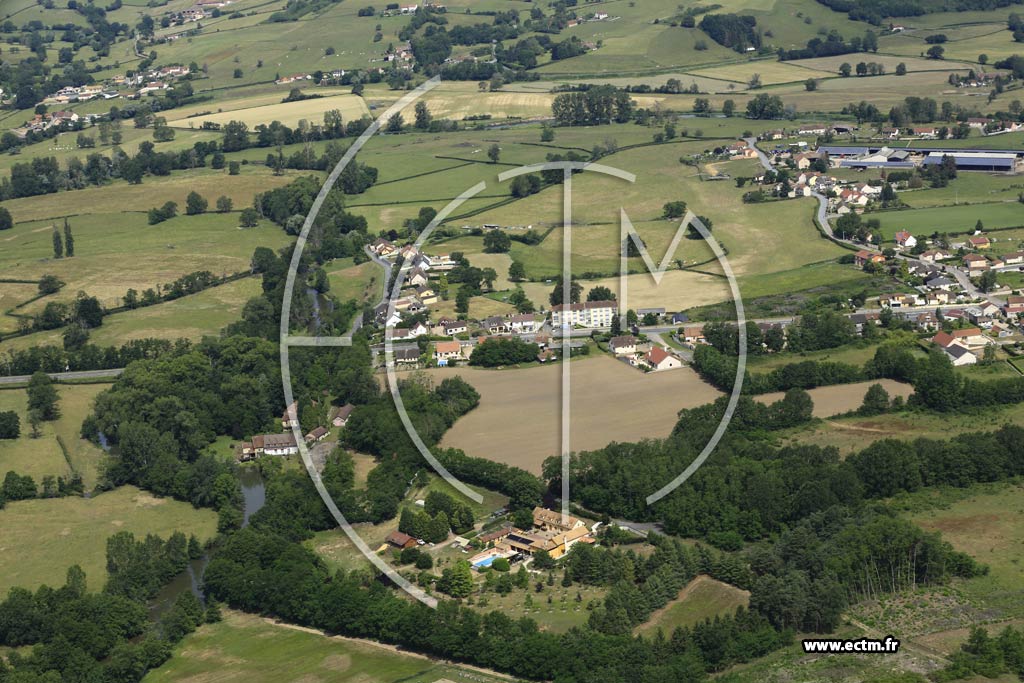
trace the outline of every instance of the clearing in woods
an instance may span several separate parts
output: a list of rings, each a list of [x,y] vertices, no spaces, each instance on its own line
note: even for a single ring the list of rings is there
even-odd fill
[[[750,592],[703,575],[699,575],[682,589],[677,597],[663,607],[653,612],[648,620],[634,629],[634,633],[638,635],[653,636],[660,628],[667,638],[679,627],[689,627],[720,615],[733,614],[738,606],[748,606]]]
[[[106,539],[119,531],[131,531],[138,539],[150,533],[166,538],[176,531],[194,535],[203,543],[216,533],[217,514],[209,509],[198,509],[187,503],[161,498],[131,486],[123,487],[88,498],[74,497],[30,500],[11,502],[0,512],[0,594],[5,595],[11,587],[18,586],[32,590],[44,584],[54,587],[63,586],[69,565],[79,564],[86,573],[91,591],[101,590],[106,580]]]

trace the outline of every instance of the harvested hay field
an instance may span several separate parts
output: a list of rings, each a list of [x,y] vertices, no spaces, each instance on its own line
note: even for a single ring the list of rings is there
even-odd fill
[[[676,598],[663,607],[655,611],[648,620],[634,629],[636,635],[654,635],[660,628],[668,638],[677,627],[689,627],[715,616],[733,614],[738,606],[748,606],[750,593],[746,591],[704,575],[700,575],[684,587]]]
[[[370,114],[363,98],[353,95],[338,95],[328,97],[316,98],[294,102],[270,104],[248,108],[176,119],[169,122],[169,126],[183,128],[200,127],[207,122],[223,125],[231,121],[240,121],[252,128],[259,124],[268,124],[276,120],[287,126],[294,126],[303,118],[313,123],[321,123],[325,112],[336,109],[340,111],[344,120],[349,121]]]
[[[459,375],[481,393],[480,406],[457,421],[442,440],[441,446],[459,448],[471,455],[489,458],[539,473],[544,459],[560,452],[560,398],[561,364],[522,369],[496,370],[473,368],[439,368],[426,371],[436,381]],[[571,362],[572,402],[571,448],[575,451],[602,448],[612,441],[630,441],[667,436],[675,424],[679,410],[704,404],[715,399],[720,393],[687,368],[660,373],[645,374],[605,355],[600,355]]]
[[[909,384],[887,379],[813,388],[807,391],[814,403],[813,416],[823,418],[857,409],[862,403],[865,394],[872,384],[881,384],[891,397],[901,396],[905,399],[913,393],[913,387]],[[784,396],[784,392],[774,392],[757,396],[757,400],[763,403],[769,403],[780,400]]]

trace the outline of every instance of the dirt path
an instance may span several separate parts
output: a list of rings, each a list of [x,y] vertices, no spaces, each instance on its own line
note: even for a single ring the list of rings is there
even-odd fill
[[[516,682],[520,680],[510,675],[480,667],[426,655],[374,640],[329,634],[321,630],[280,621],[269,617],[261,617],[264,623],[278,627],[316,635],[329,639],[353,643],[376,648],[382,650],[431,662],[460,668],[508,681]],[[236,613],[244,616],[243,612]]]

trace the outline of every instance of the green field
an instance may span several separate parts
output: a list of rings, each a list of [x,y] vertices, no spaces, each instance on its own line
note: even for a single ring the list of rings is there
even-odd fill
[[[880,220],[882,236],[887,240],[892,240],[895,233],[900,230],[906,230],[916,235],[948,232],[969,233],[973,231],[977,220],[981,220],[987,229],[1024,226],[1024,212],[1019,202],[990,203],[880,212],[870,215]]]
[[[37,301],[18,312],[35,314],[51,300],[66,301],[74,299],[80,290],[96,296],[105,307],[119,306],[126,291],[132,287],[139,292],[170,283],[182,275],[199,270],[207,270],[218,276],[247,271],[255,247],[264,246],[276,249],[287,244],[290,238],[277,226],[263,220],[257,228],[239,229],[237,213],[179,216],[155,226],[148,225],[145,213],[112,213],[109,206],[106,212],[69,218],[75,238],[75,254],[73,258],[53,259],[51,234],[55,225],[60,226],[63,222],[50,220],[21,222],[0,240],[5,245],[0,251],[0,268],[11,277],[36,279],[45,274],[55,275],[68,284],[59,293]]]
[[[140,537],[152,532],[165,538],[175,531],[196,535],[201,541],[211,538],[216,531],[216,512],[192,508],[189,504],[154,496],[130,485],[86,499],[77,497],[10,502],[0,513],[0,594],[5,594],[13,585],[33,589],[43,584],[54,586],[63,585],[67,568],[78,563],[88,575],[90,590],[101,590],[106,578],[105,539],[120,531],[129,531]]]
[[[12,470],[19,474],[32,476],[40,488],[43,476],[69,477],[73,469],[81,475],[87,491],[96,485],[100,466],[105,456],[100,448],[80,437],[81,425],[86,416],[91,413],[93,398],[108,386],[103,384],[77,385],[57,385],[61,415],[57,421],[41,423],[39,439],[33,439],[28,421],[27,392],[22,389],[7,389],[0,391],[0,411],[14,410],[21,419],[21,437],[15,440],[0,440],[0,475]],[[66,456],[61,446],[61,441],[67,450]]]
[[[205,336],[217,335],[229,324],[240,319],[245,303],[262,292],[258,278],[245,278],[208,289],[200,293],[153,306],[112,314],[104,318],[103,325],[90,331],[90,342],[102,346],[118,346],[135,339],[155,338],[174,340],[182,338],[198,341]],[[62,341],[62,330],[49,330],[9,339],[2,343],[2,349],[15,351],[40,345],[60,345]]]
[[[493,677],[478,669],[470,671],[457,666],[436,662],[421,655],[403,652],[375,642],[328,636],[312,630],[273,622],[256,616],[234,611],[226,611],[222,622],[201,627],[177,646],[170,661],[144,678],[145,683],[193,683],[210,680],[243,680],[253,683],[277,683],[281,681],[329,681],[333,683],[434,683],[438,681],[489,683],[508,680],[504,677]]]
[[[910,412],[892,413],[871,417],[851,417],[832,419],[823,423],[786,432],[786,439],[793,442],[836,447],[844,455],[857,451],[878,440],[888,438],[911,440],[921,437],[933,439],[946,439],[961,433],[996,429],[1005,424],[1021,424],[1024,420],[1024,406],[1014,404],[975,415],[940,415]]]

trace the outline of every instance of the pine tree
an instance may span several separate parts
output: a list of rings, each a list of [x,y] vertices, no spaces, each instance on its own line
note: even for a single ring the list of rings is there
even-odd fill
[[[59,259],[63,257],[63,242],[59,232],[54,227],[53,234],[53,251],[55,259]]]
[[[74,257],[74,240],[69,222],[65,217],[63,226],[64,238],[64,250],[67,257]]]

